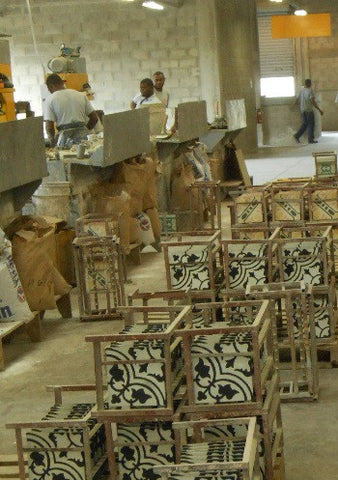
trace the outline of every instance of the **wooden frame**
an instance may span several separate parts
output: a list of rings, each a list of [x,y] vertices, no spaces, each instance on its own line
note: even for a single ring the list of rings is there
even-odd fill
[[[120,245],[115,241],[113,237],[76,237],[73,243],[74,249],[75,267],[77,279],[79,308],[80,316],[81,320],[99,320],[110,319],[120,317],[117,311],[117,306],[126,304],[124,285],[125,276]]]
[[[238,191],[232,192],[233,203],[230,207],[231,227],[233,232],[237,232],[237,234],[233,234],[233,238],[243,238],[248,226],[263,229],[268,227],[269,218],[268,215],[268,198],[269,192],[268,187],[263,186],[259,187],[248,187],[245,189]]]
[[[91,480],[107,459],[106,451],[99,452],[94,466],[92,460],[94,453],[91,448],[91,439],[98,435],[103,435],[98,431],[103,429],[102,424],[92,422],[92,407],[82,418],[66,419],[48,419],[47,417],[41,421],[9,423],[5,427],[15,430],[18,459],[19,475],[20,480],[26,480],[27,476],[26,473],[31,468],[29,460],[30,454],[48,455],[49,452],[53,457],[60,453],[62,457],[66,458],[68,452],[75,456],[77,451],[83,461],[84,476],[78,471],[76,472],[77,478],[81,478],[84,480]],[[44,445],[42,441],[34,446],[29,446],[29,439],[24,440],[23,432],[32,432],[35,436],[38,431],[43,432],[46,428],[46,435],[51,434],[54,428],[56,433],[59,430],[67,432],[71,436],[72,432],[82,436],[82,444],[78,437],[76,442],[71,442],[68,448],[63,444],[58,446],[56,440],[53,447]],[[53,418],[55,409],[64,405],[62,393],[67,391],[76,392],[90,391],[95,389],[94,385],[59,385],[46,387],[48,391],[53,391],[55,403],[50,412]],[[42,472],[41,477],[42,479],[47,472]],[[72,464],[74,469],[75,464],[73,460]],[[35,472],[35,478],[39,478]]]
[[[229,409],[239,415],[258,415],[262,408],[267,382],[271,377],[274,369],[273,358],[272,329],[269,305],[269,301],[240,301],[236,302],[217,302],[196,304],[212,318],[212,311],[222,311],[224,320],[211,323],[208,327],[182,330],[176,333],[183,341],[184,366],[187,392],[187,403],[182,408],[182,412],[192,414],[198,413],[199,415],[209,412],[220,413]],[[241,358],[245,360],[245,364],[250,365],[250,386],[245,380],[245,388],[240,378],[236,376],[236,362],[241,362]],[[247,350],[234,353],[237,343],[236,336],[243,339],[248,335],[250,346]],[[216,342],[221,342],[225,338],[225,343],[221,351],[213,350],[207,341]],[[231,361],[233,373],[227,370],[225,357]],[[230,348],[226,347],[228,337],[234,346]],[[238,393],[232,383],[232,375],[236,382]],[[204,348],[196,348],[196,339]],[[211,367],[213,363],[215,358],[218,366]],[[208,372],[212,372],[214,377],[208,377]],[[217,373],[220,367],[224,372]],[[217,389],[222,386],[222,392]],[[264,359],[261,357],[264,350]],[[209,354],[203,354],[204,350]],[[215,383],[217,376],[217,386]]]
[[[222,270],[222,261],[220,249],[220,244],[221,232],[218,230],[214,231],[206,231],[202,231],[180,232],[174,235],[170,236],[168,240],[161,242],[163,250],[166,272],[167,286],[168,290],[184,290],[188,288],[192,290],[216,290],[218,282],[218,276]],[[179,252],[185,258],[174,258],[179,256]]]
[[[142,321],[134,323],[135,327],[140,327],[142,323],[151,328],[126,329],[122,333],[106,335],[96,335],[86,336],[85,341],[93,343],[97,408],[101,416],[106,417],[113,421],[142,421],[149,419],[168,417],[173,415],[175,397],[183,380],[181,368],[181,362],[179,358],[181,350],[180,340],[175,337],[175,332],[191,325],[191,306],[186,306],[145,306],[141,307],[123,307],[119,310],[130,320],[135,321],[136,314],[141,315]],[[112,379],[107,370],[112,367],[120,369],[122,373],[127,369],[133,369],[137,365],[158,368],[163,372],[161,390],[155,381],[153,392],[153,383],[144,385],[145,393],[149,398],[148,406],[143,401],[129,400],[130,392],[134,387],[132,374],[126,373],[128,377],[128,385],[124,382],[120,397],[113,393],[112,401],[116,403],[116,409],[108,402],[108,408],[104,407],[108,397],[105,393],[105,381],[107,385]],[[125,341],[128,349],[136,347],[133,342],[137,342],[144,347],[144,353],[139,358],[124,352],[121,359],[113,356],[109,360],[110,350],[116,351],[114,346],[118,342],[121,347]],[[150,314],[154,317],[155,313],[159,314],[158,326],[162,328],[158,330],[153,328],[154,322],[149,323]],[[139,375],[138,388],[141,392],[142,386],[142,376],[149,376],[149,372],[139,373],[135,370],[135,376]],[[152,357],[151,350],[152,346],[162,349],[161,357]],[[163,312],[167,312],[172,321],[162,323]],[[108,343],[112,346],[106,347],[104,357],[103,346]],[[118,382],[113,382],[111,387],[118,388]],[[151,378],[152,382],[156,380],[157,374],[153,374]]]
[[[104,236],[109,237],[116,237],[117,241],[119,237],[119,215],[113,214],[109,215],[105,214],[88,214],[78,218],[75,223],[75,232],[76,236],[96,236],[100,237]]]
[[[30,317],[27,321],[20,320],[11,322],[0,322],[0,371],[5,370],[5,360],[3,340],[8,336],[12,334],[17,330],[25,330],[30,338],[32,342],[40,342],[42,339],[42,322],[45,311],[33,311]],[[60,313],[63,318],[71,318],[72,314],[70,295],[69,293],[64,295],[59,295],[55,297],[56,305]]]
[[[322,178],[326,179],[336,177],[338,173],[337,168],[337,155],[335,151],[331,151],[327,152],[316,152],[312,154],[315,160],[315,174],[316,178],[320,179]]]
[[[215,291],[211,290],[191,291],[190,289],[184,290],[159,291],[153,292],[140,292],[138,288],[128,295],[128,306],[164,306],[162,305],[174,306],[191,305],[191,321],[194,328],[198,328],[216,320],[215,314],[212,318],[205,319],[202,310],[195,305],[202,302],[210,302],[215,301]],[[150,323],[153,322],[158,322],[160,313],[155,311],[155,314],[145,312],[146,317],[145,321]],[[161,314],[162,321],[166,322],[170,322],[170,312],[163,311]],[[129,319],[130,324],[133,319]],[[219,294],[216,291],[216,296]]]
[[[277,253],[277,262],[279,273],[279,279],[282,282],[293,281],[303,281],[306,283],[314,285],[331,285],[335,275],[333,241],[332,227],[328,226],[312,226],[282,227],[276,230],[273,240]],[[316,278],[310,278],[310,262],[316,263],[317,270],[313,274]],[[296,278],[292,278],[288,272],[296,272]]]
[[[186,477],[193,478],[195,472],[196,478],[200,478],[201,474],[207,475],[210,473],[222,475],[222,472],[231,471],[233,475],[237,475],[244,480],[259,480],[261,477],[259,464],[258,443],[258,430],[255,417],[245,418],[185,421],[172,423],[175,431],[176,443],[176,464],[164,466],[155,467],[153,472],[161,474],[161,478],[167,480],[171,478],[171,473],[180,474]],[[236,454],[232,459],[222,461],[220,460],[216,461],[210,460],[207,453],[214,447],[219,448],[221,442],[229,449],[238,445],[240,459],[236,459]],[[247,433],[241,433],[228,436],[213,442],[205,439],[206,432],[208,428],[219,427],[229,427],[231,428],[238,427],[239,431],[243,430]],[[183,463],[182,460],[186,455],[189,459],[189,463]],[[192,438],[189,432],[193,432]],[[204,455],[206,457],[203,462]]]
[[[270,304],[274,338],[274,359],[276,368],[281,371],[280,395],[282,400],[317,400],[319,393],[319,384],[314,316],[310,314],[309,296],[305,285],[302,281],[293,283],[271,283],[264,286],[254,286],[249,288],[247,292],[249,298],[258,299],[269,299]],[[290,367],[283,365],[282,357],[287,351],[290,357]]]
[[[336,331],[337,325],[337,298],[335,286],[334,282],[331,286],[308,286],[308,292],[310,299],[309,301],[310,305],[310,315],[315,326],[320,320],[317,318],[320,317],[320,310],[324,311],[328,318],[327,325],[328,331],[326,336],[321,336],[316,333],[316,341],[317,351],[325,350],[329,350],[331,364],[336,367],[338,364],[338,343]]]
[[[17,330],[25,329],[27,333],[33,342],[37,342],[42,340],[41,329],[41,323],[42,317],[40,312],[32,312],[30,319],[26,322],[22,321],[4,322],[0,322],[0,371],[5,370],[5,358],[3,344],[3,340],[8,336]]]
[[[261,467],[264,472],[264,478],[267,480],[275,480],[284,479],[285,472],[283,458],[283,431],[279,390],[279,374],[275,370],[273,374],[266,384],[266,393],[264,396],[264,401],[262,406],[255,415],[257,419],[259,427],[259,440],[261,444],[260,455],[260,459]],[[237,411],[224,405],[224,409],[217,412],[211,408],[207,411],[190,413],[186,413],[184,418],[192,420],[201,419],[214,419],[218,418],[223,419],[233,419],[239,417],[239,415]],[[253,414],[243,411],[240,416],[249,416]]]
[[[202,230],[209,230],[213,231],[217,230],[221,230],[222,225],[221,212],[221,202],[220,181],[196,181],[188,187],[191,192],[196,191],[198,209],[197,216],[197,223],[193,229]],[[190,198],[194,198],[192,194]]]
[[[274,276],[273,270],[275,262],[273,260],[274,253],[271,246],[271,240],[274,236],[270,236],[269,239],[263,240],[242,239],[226,240],[221,241],[222,254],[223,258],[224,276],[224,284],[225,290],[229,292],[234,291],[240,291],[244,293],[248,285],[257,284],[264,284],[269,282]]]
[[[306,219],[307,205],[308,184],[300,185],[271,186],[270,191],[270,198],[271,220],[270,225],[274,226],[292,224],[290,225],[299,224],[303,224]]]
[[[315,222],[319,223],[338,222],[338,190],[337,186],[317,184],[310,189],[309,190],[308,198],[309,202],[309,222]]]

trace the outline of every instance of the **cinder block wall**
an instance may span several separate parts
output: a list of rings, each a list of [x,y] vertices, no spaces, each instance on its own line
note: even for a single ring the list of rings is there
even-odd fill
[[[322,130],[338,130],[338,103],[334,103],[338,90],[338,9],[331,17],[331,31],[332,35],[329,37],[317,37],[309,38],[308,44],[310,76],[313,82],[316,92],[319,96],[321,104],[321,108],[325,111],[322,120]]]
[[[201,100],[201,91],[199,69],[199,51],[197,21],[195,0],[186,0],[182,8],[167,8],[165,13],[151,10],[136,5],[110,0],[30,0],[31,9],[38,51],[41,58],[36,56],[29,24],[28,12],[25,0],[13,0],[0,3],[0,32],[12,35],[10,40],[11,60],[16,101],[23,100],[30,101],[36,116],[42,113],[40,88],[44,81],[44,72],[43,67],[47,68],[48,61],[59,54],[61,44],[72,47],[81,46],[81,55],[85,57],[90,84],[95,94],[94,106],[98,109],[103,109],[106,114],[129,109],[130,99],[139,91],[139,79],[150,76],[157,70],[163,70],[167,78],[166,86],[170,92],[173,106],[182,101]]]

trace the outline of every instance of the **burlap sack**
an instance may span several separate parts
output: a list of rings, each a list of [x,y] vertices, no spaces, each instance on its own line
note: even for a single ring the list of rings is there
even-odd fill
[[[143,204],[143,198],[147,187],[145,181],[145,163],[140,163],[136,160],[125,161],[118,164],[112,180],[113,184],[123,184],[125,189],[130,196],[130,215],[134,216],[142,212]]]
[[[212,180],[217,181],[223,181],[224,179],[224,160],[210,157],[209,159],[209,163],[211,171]]]
[[[159,166],[159,162],[147,156],[145,164],[145,175],[144,179],[146,183],[146,186],[143,199],[143,211],[153,208],[158,208],[158,201],[157,182]]]
[[[130,243],[133,244],[141,244],[142,242],[140,231],[138,227],[138,223],[136,218],[134,217],[130,217],[129,222],[129,227]]]
[[[190,190],[189,186],[194,183],[195,179],[194,177],[192,165],[182,165],[180,169],[175,168],[172,175],[171,184],[171,193],[170,210],[178,210],[185,211],[191,208],[194,210],[198,208],[198,199],[197,194],[194,190]]]
[[[27,322],[33,317],[29,307],[12,257],[12,253],[9,241],[8,243],[4,248],[0,247],[0,290],[1,294],[0,299],[0,329],[1,327],[1,322],[5,322],[22,321]]]
[[[71,288],[64,280],[53,264],[52,258],[50,253],[54,247],[54,229],[51,228],[40,237],[38,231],[19,230],[12,238],[12,247],[13,257],[30,309],[34,311],[38,311],[56,308],[55,295],[64,294],[69,292]]]
[[[130,240],[130,195],[126,191],[122,191],[119,195],[111,196],[97,196],[95,204],[95,211],[94,213],[118,215],[119,228],[120,236],[120,243],[126,255],[130,250],[129,246]]]
[[[160,239],[161,229],[161,224],[158,211],[157,208],[151,208],[153,209],[148,209],[145,213],[149,216],[155,240],[159,240]]]

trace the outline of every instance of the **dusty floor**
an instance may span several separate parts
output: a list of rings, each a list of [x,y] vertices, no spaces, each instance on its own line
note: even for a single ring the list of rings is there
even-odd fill
[[[33,344],[26,335],[15,335],[5,347],[6,370],[0,373],[0,454],[14,453],[16,449],[14,438],[14,431],[6,429],[5,424],[10,422],[39,420],[52,403],[52,394],[44,389],[46,385],[55,384],[94,383],[94,377],[92,345],[85,342],[84,337],[89,334],[112,333],[119,327],[119,321],[80,322],[77,316],[76,290],[72,295],[74,317],[70,319],[60,319],[56,311],[47,312],[43,324],[43,342]],[[338,369],[320,368],[320,394],[318,402],[308,402],[283,404],[282,409],[285,444],[286,480],[338,480]],[[253,175],[254,183],[259,184],[274,178],[312,175],[314,171],[313,151],[338,150],[338,136],[323,136],[320,144],[313,146],[297,146],[284,149],[272,149],[266,148],[260,151],[260,157],[247,160],[248,174]],[[148,250],[142,254],[142,262],[140,266],[128,265],[129,282],[126,286],[128,292],[138,287],[142,290],[160,290],[166,288],[163,254]],[[224,207],[225,216],[228,210]]]

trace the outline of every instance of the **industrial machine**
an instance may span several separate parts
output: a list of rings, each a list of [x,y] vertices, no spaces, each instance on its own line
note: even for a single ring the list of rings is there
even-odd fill
[[[86,62],[85,58],[80,56],[80,51],[81,47],[71,48],[62,44],[60,48],[60,55],[49,60],[47,66],[50,71],[59,75],[64,81],[67,87],[79,91],[86,93],[89,100],[93,100],[93,93],[88,82],[88,76],[86,72]]]
[[[16,114],[14,98],[14,87],[11,78],[10,54],[9,47],[9,41],[2,39],[0,41],[0,123],[10,121],[16,119]]]

